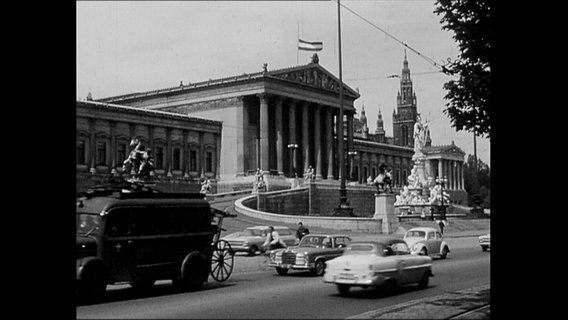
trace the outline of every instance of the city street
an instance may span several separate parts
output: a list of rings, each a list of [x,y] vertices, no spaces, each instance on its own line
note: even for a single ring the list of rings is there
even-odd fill
[[[447,260],[433,260],[433,277],[428,288],[422,291],[409,285],[393,295],[377,290],[354,288],[349,297],[340,297],[337,293],[335,286],[323,283],[321,277],[314,277],[304,272],[291,272],[286,276],[278,276],[274,270],[266,266],[266,258],[259,255],[250,257],[240,253],[235,256],[235,265],[232,275],[227,281],[219,283],[210,278],[201,291],[180,293],[175,291],[170,281],[159,281],[153,289],[146,293],[137,292],[128,285],[114,285],[108,287],[108,299],[102,303],[77,306],[77,319],[96,318],[283,318],[344,318],[417,299],[426,298],[449,292],[490,284],[490,252],[482,252],[477,243],[477,237],[462,237],[447,239],[452,251]],[[254,219],[240,216],[233,219],[226,219],[228,231],[261,222]],[[364,236],[355,233],[354,238]]]

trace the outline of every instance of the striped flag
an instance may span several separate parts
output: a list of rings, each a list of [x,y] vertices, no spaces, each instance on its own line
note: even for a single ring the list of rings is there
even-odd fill
[[[299,50],[312,51],[321,51],[323,48],[323,42],[310,42],[299,39],[298,40],[298,48]]]

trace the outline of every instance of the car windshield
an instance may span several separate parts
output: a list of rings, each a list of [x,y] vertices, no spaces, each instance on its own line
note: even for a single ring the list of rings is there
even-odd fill
[[[244,236],[262,236],[263,234],[262,230],[258,229],[245,229],[243,233]]]
[[[424,238],[426,233],[423,231],[413,230],[415,231],[408,231],[405,236],[405,238],[409,238],[413,237]]]
[[[82,213],[77,215],[77,223],[76,221],[77,234],[82,235],[97,235],[99,231],[101,223],[101,216],[97,214],[88,214]]]
[[[352,244],[347,247],[343,254],[345,255],[364,254],[371,254],[375,253],[375,255],[378,251],[376,245],[369,243],[355,243],[357,244]]]
[[[331,247],[331,240],[329,237],[321,236],[304,236],[299,244],[299,247],[318,247],[322,246]]]

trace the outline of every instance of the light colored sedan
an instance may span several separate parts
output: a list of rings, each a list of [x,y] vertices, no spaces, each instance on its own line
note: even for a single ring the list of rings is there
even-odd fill
[[[426,227],[416,227],[408,230],[405,234],[403,238],[408,245],[412,254],[423,255],[427,255],[433,257],[440,257],[441,259],[445,259],[450,251],[448,244],[444,240],[442,234],[434,228]]]
[[[231,246],[231,249],[235,252],[246,252],[250,255],[255,255],[257,251],[263,252],[264,248],[262,246],[266,239],[266,234],[268,231],[269,226],[253,226],[245,229],[244,231],[232,233],[222,237],[222,240],[228,241]],[[298,240],[295,235],[295,233],[289,228],[285,226],[274,226],[274,230],[278,232],[279,236],[287,246],[294,246],[298,244]]]
[[[351,287],[386,287],[391,290],[407,284],[417,283],[422,288],[426,288],[429,283],[429,279],[432,275],[432,259],[427,256],[412,255],[405,241],[400,239],[382,239],[377,241],[362,241],[352,242],[345,250],[342,256],[327,261],[327,265],[322,279],[326,283],[335,284],[340,295],[347,295]]]
[[[482,251],[486,252],[489,248],[490,250],[490,234],[486,234],[478,237],[480,246],[481,246]]]

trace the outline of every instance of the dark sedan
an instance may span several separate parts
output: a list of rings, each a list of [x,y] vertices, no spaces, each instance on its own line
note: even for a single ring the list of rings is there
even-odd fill
[[[319,276],[323,275],[326,261],[342,255],[346,246],[350,243],[351,239],[348,235],[340,234],[334,234],[330,235],[322,234],[309,234],[302,239],[298,246],[294,247],[290,247],[283,249],[277,249],[270,252],[270,261],[268,265],[274,267],[279,275],[286,275],[289,269],[302,270],[310,270],[314,275]]]

